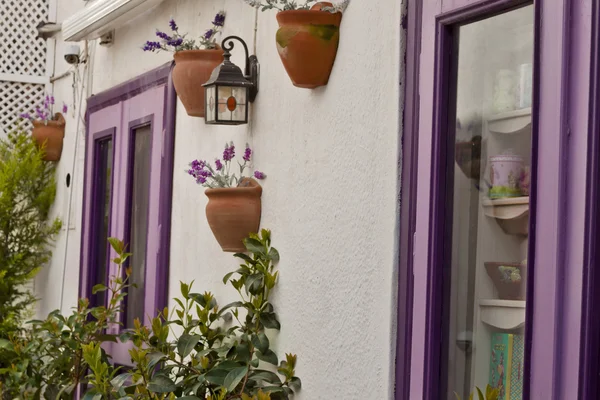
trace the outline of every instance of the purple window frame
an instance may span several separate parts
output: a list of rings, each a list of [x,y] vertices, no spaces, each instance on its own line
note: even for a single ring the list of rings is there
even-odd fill
[[[444,181],[440,166],[445,164],[431,155],[447,155],[440,152],[442,129],[448,116],[441,100],[448,91],[447,84],[449,45],[447,28],[451,25],[472,22],[533,2],[509,0],[425,0],[421,9],[410,0],[408,18],[407,77],[421,80],[412,89],[407,81],[403,141],[404,166],[403,170],[400,247],[399,271],[399,290],[408,286],[409,293],[399,292],[396,399],[420,398],[434,400],[440,391],[440,342],[442,338],[441,304],[440,281],[445,237],[442,221],[447,221],[444,208],[440,205],[448,191],[439,190]],[[569,69],[574,66],[581,70],[581,61],[570,59],[571,48],[585,43],[584,28],[576,31],[578,42],[571,38],[573,27],[579,27],[574,20],[585,21],[585,2],[580,0],[565,1],[558,5],[548,0],[533,1],[535,13],[533,123],[532,130],[533,148],[530,215],[545,215],[541,220],[530,219],[529,256],[529,275],[535,277],[535,264],[544,265],[544,275],[534,279],[528,279],[525,368],[526,382],[523,399],[561,399],[560,394],[577,384],[577,371],[562,366],[565,356],[563,349],[579,345],[579,332],[566,326],[563,302],[573,309],[573,301],[565,293],[567,284],[576,287],[578,276],[566,273],[566,240],[555,233],[564,231],[566,225],[568,137],[570,133],[569,117],[578,113],[569,109],[570,101],[582,101],[577,91],[569,88]],[[430,181],[429,215],[425,216],[423,208],[415,205],[418,187]],[[418,152],[412,152],[420,140],[419,135],[433,139],[429,154],[425,156],[426,145],[422,145]],[[418,288],[412,257],[424,250],[419,259],[419,269],[427,267],[426,276],[419,272]],[[418,157],[424,157],[426,162],[431,162],[431,170],[417,168]],[[424,232],[415,230],[418,220],[427,221]],[[411,311],[417,307],[425,307],[424,319]],[[580,361],[570,351],[567,364]],[[545,197],[541,204],[535,200],[540,189]],[[541,246],[550,247],[552,251],[535,253]],[[408,355],[412,362],[407,366],[400,354]],[[577,90],[582,88],[582,80],[578,78],[574,80]],[[432,89],[433,96],[421,91]],[[538,134],[538,130],[546,133],[542,139]],[[544,106],[540,107],[540,98],[544,98]],[[412,178],[415,168],[418,179]],[[428,101],[420,103],[425,94]],[[537,177],[538,169],[545,172]],[[551,68],[539,69],[542,64]],[[411,32],[416,41],[411,43]],[[422,285],[426,278],[426,291]],[[416,223],[411,219],[417,214]],[[421,248],[426,242],[429,248]]]
[[[130,121],[128,125],[129,149],[127,156],[127,163],[126,200],[127,201],[124,225],[126,237],[124,239],[126,244],[131,242],[131,211],[133,204],[133,174],[135,146],[135,130],[149,125],[152,133],[154,126],[154,115],[150,113],[150,115]],[[127,320],[127,310],[126,308],[121,316],[121,322],[125,324]],[[152,153],[154,141],[152,135],[150,141],[150,155]],[[146,253],[148,256],[148,241],[146,241]],[[151,189],[149,186],[148,191],[148,198],[150,195]],[[149,218],[150,206],[147,213],[147,218]],[[147,268],[145,267],[144,273],[147,275]],[[167,305],[156,302],[159,305],[165,306]],[[125,325],[121,327],[125,330]],[[145,304],[144,306],[144,315],[145,313]],[[144,278],[144,282],[146,282],[146,278]]]
[[[94,144],[94,152],[93,156],[94,170],[93,180],[91,192],[92,196],[93,207],[97,210],[100,205],[98,203],[98,190],[101,184],[105,184],[104,179],[100,176],[101,170],[98,157],[98,149],[100,142],[110,139],[112,142],[112,148],[111,183],[111,188],[114,186],[114,175],[115,153],[114,149],[116,128],[114,127],[91,134]],[[97,264],[97,257],[99,249],[92,248],[96,238],[93,234],[88,236],[88,246],[91,248],[90,255],[89,277],[96,277],[99,266]],[[91,216],[90,220],[91,232],[97,232],[98,228],[97,224],[99,217],[98,211]],[[109,209],[108,232],[110,232],[113,200],[115,193],[111,190],[111,194],[109,202]],[[108,242],[105,249],[106,255],[105,264],[106,272],[105,280],[108,280],[108,266],[110,259],[110,252]],[[90,279],[87,283],[87,293],[91,293],[94,282]],[[98,306],[91,301],[90,306]]]
[[[153,294],[156,307],[161,309],[167,305],[168,291],[168,270],[170,251],[171,210],[172,202],[175,130],[176,106],[177,98],[172,81],[171,74],[173,63],[168,63],[106,91],[93,96],[87,100],[86,121],[86,132],[93,141],[93,135],[90,130],[90,116],[96,112],[128,100],[148,90],[164,86],[163,135],[163,148],[160,165],[161,177],[161,188],[158,201],[159,238],[160,246],[156,254],[157,272],[155,289]],[[93,216],[98,212],[94,204],[89,204],[87,196],[92,193],[92,183],[85,177],[84,183],[82,232],[81,245],[90,255],[91,240],[85,234],[87,225],[93,221]],[[79,287],[79,297],[87,297],[90,293],[90,282],[80,278]],[[80,277],[91,276],[82,272],[90,272],[90,267],[84,264],[84,257],[81,257],[80,268]],[[126,134],[132,135],[132,127],[138,122],[143,122],[147,125],[147,121],[134,120],[129,125],[129,130]],[[84,168],[84,177],[89,176],[87,161]],[[85,160],[89,159],[89,147],[86,145]],[[127,169],[131,163],[131,157],[127,156]],[[117,145],[113,135],[113,152]],[[113,157],[113,164],[117,158]],[[115,175],[113,171],[113,181]],[[146,297],[151,294],[146,293]]]
[[[447,346],[448,314],[450,282],[452,245],[453,203],[454,183],[453,168],[448,168],[449,160],[453,165],[453,160],[456,112],[455,97],[457,80],[458,36],[456,29],[461,26],[532,4],[530,0],[499,1],[484,1],[444,13],[436,17],[435,72],[435,87],[433,97],[433,134],[431,156],[431,184],[428,246],[427,312],[425,334],[424,386],[423,399],[433,400],[442,398],[445,394],[447,366],[443,361],[444,350]],[[537,109],[537,86],[534,86],[532,114],[532,148],[531,163],[530,228],[535,226],[535,209],[537,197],[536,183],[537,173],[537,125],[536,121]],[[526,316],[524,376],[529,376],[531,349],[531,314],[533,300],[533,277],[528,281]],[[535,229],[530,229],[528,248],[528,276],[535,277]],[[538,63],[534,61],[534,82],[537,75]],[[527,385],[525,385],[523,397],[528,398]]]
[[[405,89],[405,105],[402,115],[402,131],[398,154],[402,154],[400,165],[398,202],[401,204],[400,211],[399,231],[398,278],[397,331],[395,365],[395,400],[410,399],[410,383],[413,307],[413,268],[414,234],[416,227],[417,184],[419,107],[419,77],[422,7],[422,0],[408,0],[407,13],[402,23],[406,38]]]
[[[578,398],[582,400],[589,399],[596,399],[600,397],[600,382],[598,378],[600,374],[600,320],[598,316],[600,312],[600,249],[598,245],[600,238],[600,209],[599,205],[600,193],[600,4],[596,0],[592,4],[591,20],[590,67],[589,100],[589,120],[587,144],[586,204],[585,209],[584,259],[583,270],[581,330],[579,387]]]

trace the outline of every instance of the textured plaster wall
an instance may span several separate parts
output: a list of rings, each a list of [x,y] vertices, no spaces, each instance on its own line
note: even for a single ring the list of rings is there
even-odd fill
[[[169,54],[145,54],[139,49],[144,41],[152,38],[156,27],[165,29],[171,16],[193,36],[200,35],[218,9],[227,10],[226,33],[243,37],[261,61],[261,90],[252,108],[250,125],[237,127],[207,127],[202,119],[188,117],[180,102],[177,109],[169,297],[178,295],[180,281],[195,281],[196,290],[211,290],[223,304],[236,299],[235,292],[222,284],[222,276],[238,265],[230,253],[222,253],[205,220],[204,209],[207,201],[202,188],[183,172],[189,161],[197,158],[211,160],[219,156],[226,141],[234,140],[240,154],[246,141],[255,149],[255,166],[269,176],[264,182],[262,227],[272,229],[274,245],[281,252],[280,281],[273,300],[282,324],[281,333],[271,332],[279,356],[289,351],[299,355],[297,372],[305,385],[297,399],[381,399],[392,398],[395,348],[397,200],[401,59],[401,3],[394,0],[367,1],[353,0],[343,18],[339,51],[328,86],[311,91],[293,87],[277,55],[275,40],[277,25],[274,13],[256,13],[240,0],[203,1],[195,0],[166,0],[158,8],[116,31],[115,44],[109,48],[90,43],[91,59],[78,84],[86,83],[88,94],[97,93],[170,61]],[[74,305],[77,297],[82,195],[83,139],[81,135],[75,154],[76,118],[70,118],[59,176],[75,171],[75,189],[60,188],[55,213],[64,218],[68,205],[69,190],[73,190],[72,214],[74,228],[65,247],[66,231],[58,238],[53,262],[36,283],[42,299],[40,314],[60,306],[60,289],[66,253],[67,263],[63,311]],[[54,90],[66,99],[72,98],[72,78],[58,81]],[[83,1],[69,0],[59,8],[59,21],[72,14]],[[69,67],[62,60],[62,42],[57,43],[57,74]],[[234,53],[233,61],[241,65],[240,51]]]

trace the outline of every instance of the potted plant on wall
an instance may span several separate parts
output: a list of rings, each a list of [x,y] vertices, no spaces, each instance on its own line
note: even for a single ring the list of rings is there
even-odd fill
[[[239,177],[231,170],[232,162],[235,156],[235,145],[231,142],[225,145],[222,159],[215,159],[214,167],[206,161],[196,160],[190,163],[190,169],[185,171],[195,179],[197,183],[207,188],[205,193],[209,200],[206,209],[206,218],[213,233],[224,252],[246,252],[243,239],[250,234],[258,232],[261,215],[261,203],[262,187],[254,178],[261,180],[267,176],[259,171],[254,171],[253,177],[244,176],[245,169],[250,169],[252,150],[247,144],[243,156],[243,163],[239,163]]]
[[[67,111],[67,105],[63,103],[62,112],[53,113],[53,109],[55,101],[54,97],[50,95],[46,95],[42,107],[36,107],[35,114],[25,113],[21,114],[20,117],[31,121],[34,127],[32,133],[32,137],[40,148],[44,147],[45,152],[44,157],[44,161],[59,161],[62,153],[65,125],[65,120],[63,116]]]
[[[346,0],[336,5],[326,2],[317,2],[313,0],[305,0],[303,4],[292,0],[244,0],[250,5],[263,11],[274,9],[278,10],[277,19],[280,27],[276,35],[276,42],[279,55],[290,78],[295,86],[305,88],[315,88],[327,84],[336,57],[339,40],[339,30],[343,12],[348,5],[350,0]]]
[[[224,61],[223,51],[216,43],[216,37],[223,27],[225,20],[225,11],[219,11],[212,21],[212,28],[208,29],[198,40],[186,38],[187,34],[181,34],[175,21],[171,19],[169,23],[171,34],[156,30],[157,41],[147,41],[143,47],[143,51],[166,51],[174,53],[175,66],[172,73],[173,83],[177,94],[184,106],[188,115],[198,117],[204,117],[205,113],[204,102],[205,92],[202,86],[208,79],[213,70]]]

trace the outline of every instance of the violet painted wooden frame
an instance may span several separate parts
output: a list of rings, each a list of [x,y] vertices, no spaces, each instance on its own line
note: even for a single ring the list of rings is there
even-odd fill
[[[114,166],[115,162],[114,155],[114,145],[116,128],[112,128],[92,134],[91,137],[94,143],[94,154],[91,156],[94,157],[94,171],[92,187],[92,201],[95,207],[99,206],[96,203],[98,197],[97,192],[99,186],[103,181],[100,176],[99,160],[97,158],[97,149],[99,142],[110,139],[113,145],[112,152],[111,179],[111,188],[113,187],[114,181]],[[90,253],[90,277],[95,277],[99,266],[97,264],[97,253],[98,249],[93,249]],[[110,232],[112,207],[113,201],[113,192],[111,189],[111,195],[109,203],[109,211],[108,232]],[[96,226],[97,218],[97,213],[92,215],[90,223],[92,232],[94,232],[99,228]],[[106,252],[106,275],[105,279],[108,279],[108,263],[110,259],[110,252],[107,245]],[[87,293],[91,293],[94,282],[90,280],[83,283],[87,285]],[[92,242],[94,241],[94,237],[90,235],[87,239],[90,247],[92,247]],[[89,303],[93,306],[97,306],[97,304]]]
[[[600,394],[600,382],[598,378],[600,373],[600,296],[600,186],[600,3],[595,0],[592,4],[592,27],[590,57],[589,123],[588,127],[586,193],[584,260],[580,354],[579,388],[578,395],[579,400],[597,399]]]
[[[530,0],[481,0],[436,16],[435,46],[434,86],[432,114],[431,183],[428,236],[426,314],[423,383],[423,400],[437,400],[443,398],[445,382],[442,359],[446,328],[446,321],[444,317],[444,300],[447,296],[445,284],[448,280],[451,266],[447,263],[450,259],[452,231],[451,215],[453,199],[452,195],[453,181],[452,168],[448,168],[448,162],[453,159],[453,146],[448,145],[454,141],[455,100],[449,97],[456,90],[451,86],[456,84],[455,57],[457,57],[455,27],[480,20],[530,4]],[[537,93],[539,66],[537,38],[534,64],[534,88],[532,114],[532,179],[530,201],[530,227],[528,261],[528,276],[535,277],[535,234],[537,159],[537,139],[538,97]],[[532,331],[533,289],[534,278],[528,279],[526,335],[525,376],[529,376]],[[525,385],[524,400],[529,398],[528,385]],[[538,19],[536,16],[536,39],[539,33]]]
[[[400,142],[401,166],[399,202],[400,206],[400,229],[399,236],[397,330],[395,370],[395,400],[409,399],[410,382],[413,304],[413,268],[414,234],[416,228],[417,176],[418,157],[419,75],[422,5],[422,0],[408,0],[408,5],[404,28],[406,33],[405,94],[405,105],[402,117],[402,138]]]
[[[131,211],[133,203],[133,177],[134,165],[135,143],[135,130],[145,126],[150,126],[151,132],[154,127],[154,114],[152,114],[129,122],[127,135],[128,135],[130,145],[126,163],[127,167],[126,196],[125,196],[127,203],[126,207],[125,220],[124,224],[127,237],[124,238],[125,243],[131,243]],[[125,312],[121,315],[121,321],[125,325],[127,318],[127,308],[125,308]],[[152,135],[150,137],[150,154],[152,154],[154,141]],[[148,253],[148,241],[146,241],[146,256]],[[149,185],[147,196],[150,197],[150,187]],[[146,218],[149,219],[150,206]],[[120,330],[128,328],[124,325],[123,325]],[[147,269],[145,266],[145,275],[147,275]],[[144,315],[145,313],[145,303],[144,305]],[[146,282],[146,276],[143,281]]]
[[[160,86],[165,84],[165,96],[163,134],[164,148],[161,159],[161,176],[165,176],[161,183],[161,188],[159,199],[158,217],[160,222],[159,236],[161,245],[157,254],[157,264],[164,267],[158,268],[157,285],[154,291],[155,301],[158,305],[167,306],[168,270],[170,251],[170,238],[174,153],[176,105],[176,95],[171,77],[172,63],[168,63],[133,79],[92,97],[87,100],[86,123],[86,131],[89,136],[90,132],[89,118],[91,114],[134,97],[147,90]],[[86,196],[87,190],[84,190],[82,232],[85,232],[85,227],[89,222],[86,217],[89,213],[95,214],[96,210],[88,210],[89,205]],[[79,297],[87,294],[87,282],[80,278],[79,287]],[[82,235],[81,242],[82,250],[89,245],[89,241]],[[83,273],[85,267],[82,256],[80,266],[80,277],[89,275]],[[86,145],[86,160],[90,156]],[[86,162],[84,176],[88,175]],[[84,188],[90,183],[85,181]]]

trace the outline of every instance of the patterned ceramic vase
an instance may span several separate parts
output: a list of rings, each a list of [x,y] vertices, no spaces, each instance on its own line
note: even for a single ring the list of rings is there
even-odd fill
[[[504,154],[490,157],[490,182],[492,186],[488,197],[493,198],[518,197],[522,195],[519,185],[519,181],[523,172],[523,160],[521,156],[510,154]]]

